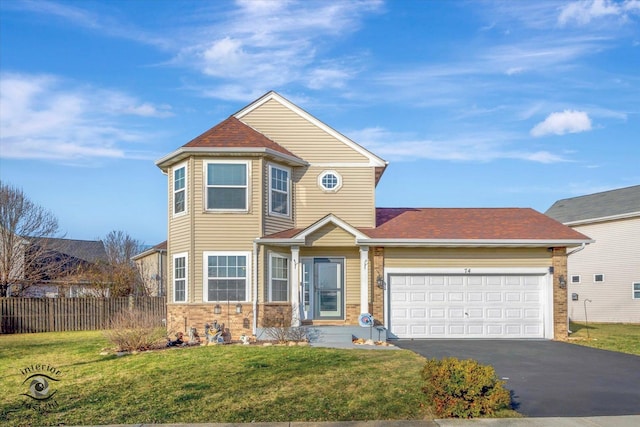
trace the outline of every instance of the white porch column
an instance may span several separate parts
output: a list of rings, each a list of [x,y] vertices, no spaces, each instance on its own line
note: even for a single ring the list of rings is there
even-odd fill
[[[299,246],[291,246],[291,257],[290,280],[292,315],[291,325],[294,327],[300,326],[300,314],[301,310],[300,303],[300,295],[299,264],[300,260],[299,253]]]
[[[369,246],[360,246],[360,288],[361,296],[360,300],[361,308],[361,313],[368,313],[369,307],[368,289],[369,281],[368,256]]]

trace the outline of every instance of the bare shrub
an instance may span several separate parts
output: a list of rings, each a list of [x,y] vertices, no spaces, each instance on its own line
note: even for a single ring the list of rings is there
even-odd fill
[[[276,326],[265,328],[265,334],[271,339],[281,344],[287,342],[292,341],[296,342],[307,341],[308,337],[306,328],[302,327]]]
[[[112,317],[110,321],[110,328],[105,331],[106,338],[117,347],[117,351],[142,351],[165,346],[167,333],[165,327],[158,321],[157,317],[140,310],[134,309],[130,310],[124,310]]]

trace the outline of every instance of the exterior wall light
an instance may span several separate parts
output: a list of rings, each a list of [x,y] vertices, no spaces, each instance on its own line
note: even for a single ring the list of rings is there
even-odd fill
[[[566,279],[564,275],[559,275],[558,279],[559,285],[559,286],[561,289],[565,289],[567,285],[567,283]]]
[[[215,308],[214,306],[214,314],[221,314],[221,306],[219,304],[216,304]]]
[[[237,303],[235,307],[235,310],[236,314],[241,314],[242,312],[242,305],[239,303]]]

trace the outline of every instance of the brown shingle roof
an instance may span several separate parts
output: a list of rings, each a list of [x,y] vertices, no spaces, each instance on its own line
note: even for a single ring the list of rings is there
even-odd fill
[[[299,157],[288,150],[234,117],[230,117],[187,143],[182,147],[222,148],[267,148],[280,153],[297,158]]]
[[[544,241],[561,240],[589,240],[588,237],[530,208],[377,208],[377,228],[358,228],[362,233],[372,239],[413,240],[540,240]],[[289,239],[304,231],[301,227],[282,231],[265,237],[276,239]]]
[[[586,236],[530,208],[377,208],[377,228],[364,231],[370,238],[409,239],[455,239],[478,240],[588,240]]]

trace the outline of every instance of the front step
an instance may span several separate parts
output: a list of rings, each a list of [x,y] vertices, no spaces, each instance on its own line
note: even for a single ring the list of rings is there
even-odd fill
[[[324,346],[331,347],[351,345],[354,338],[372,339],[375,341],[386,341],[386,329],[380,327],[380,329],[375,327],[371,329],[357,326],[302,326],[308,330],[309,343],[313,346]]]

